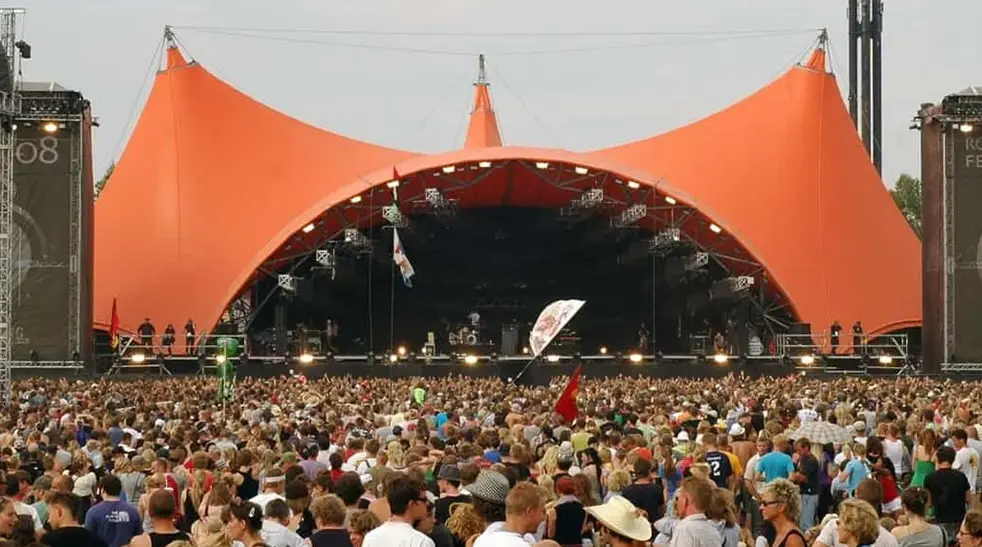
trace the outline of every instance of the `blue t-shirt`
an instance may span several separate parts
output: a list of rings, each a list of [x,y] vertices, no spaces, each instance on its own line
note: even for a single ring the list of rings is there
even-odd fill
[[[485,460],[493,464],[497,463],[501,463],[501,457],[499,451],[492,449],[493,450],[488,450],[484,452],[483,456],[484,460]]]
[[[765,476],[765,482],[770,482],[780,478],[787,479],[794,470],[792,458],[783,452],[774,450],[759,459],[757,465],[757,471]]]
[[[142,523],[138,510],[132,504],[119,500],[114,501],[103,501],[90,508],[85,517],[85,528],[94,532],[111,547],[121,547],[129,544],[132,538],[143,533]]]
[[[846,466],[844,470],[848,476],[846,481],[848,493],[853,494],[858,486],[869,477],[869,471],[868,469],[862,460],[852,459]]]

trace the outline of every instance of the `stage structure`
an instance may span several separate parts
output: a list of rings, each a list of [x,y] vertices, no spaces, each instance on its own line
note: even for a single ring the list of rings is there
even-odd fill
[[[399,226],[406,253],[417,269],[413,284],[422,288],[436,265],[415,264],[413,224],[466,223],[477,209],[535,209],[552,211],[551,222],[572,227],[601,218],[605,236],[621,242],[635,239],[618,260],[649,256],[649,287],[665,276],[706,276],[699,272],[716,270],[701,298],[744,298],[777,331],[793,323],[810,323],[819,334],[836,320],[847,326],[861,319],[868,338],[919,326],[921,317],[917,256],[919,244],[884,187],[856,131],[826,60],[824,34],[810,56],[747,98],[707,118],[674,131],[618,146],[584,152],[503,144],[482,59],[474,89],[474,106],[463,148],[437,154],[420,154],[362,142],[298,122],[248,97],[192,61],[168,33],[165,61],[118,165],[96,205],[96,327],[107,328],[114,295],[118,298],[123,329],[133,332],[143,317],[150,317],[159,334],[169,322],[179,327],[191,316],[203,333],[213,330],[234,301],[262,282],[276,289],[251,300],[251,319],[277,299],[305,299],[315,274],[340,283],[346,261],[359,260],[391,281],[391,237],[381,235],[384,226]],[[147,226],[148,245],[120,246],[113,241],[132,226]],[[385,318],[389,302],[383,292],[367,295],[369,314]],[[645,316],[666,300],[652,287],[650,300],[636,298]],[[446,249],[444,268],[451,269],[465,259],[457,249]],[[369,340],[368,354],[395,350]],[[221,144],[209,138],[216,127],[224,128]],[[155,264],[136,273],[128,266],[135,262]],[[367,336],[386,341],[369,326]],[[848,350],[852,340],[846,336],[840,350]]]
[[[924,303],[924,355],[926,371],[982,371],[982,324],[978,312],[982,304],[982,217],[977,213],[982,204],[982,88],[973,87],[946,97],[939,105],[925,104],[915,119],[915,127],[921,130],[922,144]]]
[[[14,262],[11,299],[13,324],[12,355],[13,367],[78,368],[92,358],[92,330],[87,327],[92,318],[92,213],[93,191],[91,164],[91,116],[89,104],[80,93],[51,82],[25,82],[20,85],[21,111],[15,119],[17,141],[14,151],[14,183],[13,218],[15,229],[12,252]]]
[[[12,244],[16,231],[13,218],[15,184],[13,155],[16,142],[14,132],[15,118],[20,112],[20,99],[15,81],[19,70],[19,64],[24,43],[17,39],[18,22],[26,11],[18,8],[2,8],[0,12],[0,402],[8,405],[11,401],[10,375],[12,356],[13,312],[12,297],[14,269],[12,250]],[[24,52],[29,56],[30,46]]]

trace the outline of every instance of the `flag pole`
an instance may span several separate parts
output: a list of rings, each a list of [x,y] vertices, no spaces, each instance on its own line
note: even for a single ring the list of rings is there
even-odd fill
[[[517,375],[512,379],[511,384],[513,385],[521,378],[522,378],[528,369],[537,358],[539,356],[533,356],[525,365]]]
[[[392,233],[393,243],[392,247],[393,251],[393,256],[390,262],[390,319],[390,354],[394,354],[396,351],[394,340],[394,329],[395,293],[395,273],[396,269],[395,252],[395,245],[396,231],[394,226],[391,231]],[[392,364],[390,360],[389,365],[389,375],[392,376]]]

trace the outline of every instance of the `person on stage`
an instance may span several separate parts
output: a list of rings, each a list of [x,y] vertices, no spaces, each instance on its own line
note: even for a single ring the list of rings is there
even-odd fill
[[[190,317],[184,326],[185,338],[185,354],[190,355],[193,353],[195,340],[196,328],[193,321]]]
[[[642,322],[638,331],[639,350],[643,352],[647,351],[648,347],[650,333],[646,327],[645,323]]]
[[[836,356],[840,341],[840,337],[842,328],[838,320],[834,320],[834,321],[830,328],[830,336],[831,354]]]

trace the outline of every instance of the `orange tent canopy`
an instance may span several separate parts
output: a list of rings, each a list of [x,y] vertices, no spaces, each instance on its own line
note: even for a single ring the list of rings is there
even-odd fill
[[[718,225],[764,267],[769,280],[786,296],[797,317],[821,331],[836,318],[845,323],[861,319],[869,332],[882,332],[921,324],[919,242],[897,210],[869,160],[844,107],[834,78],[825,71],[824,53],[818,49],[804,66],[797,66],[742,102],[701,121],[657,137],[593,152],[503,147],[488,88],[479,81],[464,149],[436,155],[415,154],[352,140],[302,123],[245,96],[172,48],[118,165],[96,205],[95,254],[95,324],[108,325],[113,297],[118,298],[122,328],[132,330],[146,316],[158,324],[181,324],[190,316],[206,329],[215,324],[231,301],[244,290],[259,267],[307,224],[327,210],[393,178],[437,170],[446,165],[507,160],[544,161],[580,165],[652,186],[697,210]],[[468,205],[482,206],[503,198],[475,190]],[[520,202],[544,199],[540,191],[515,189]]]

